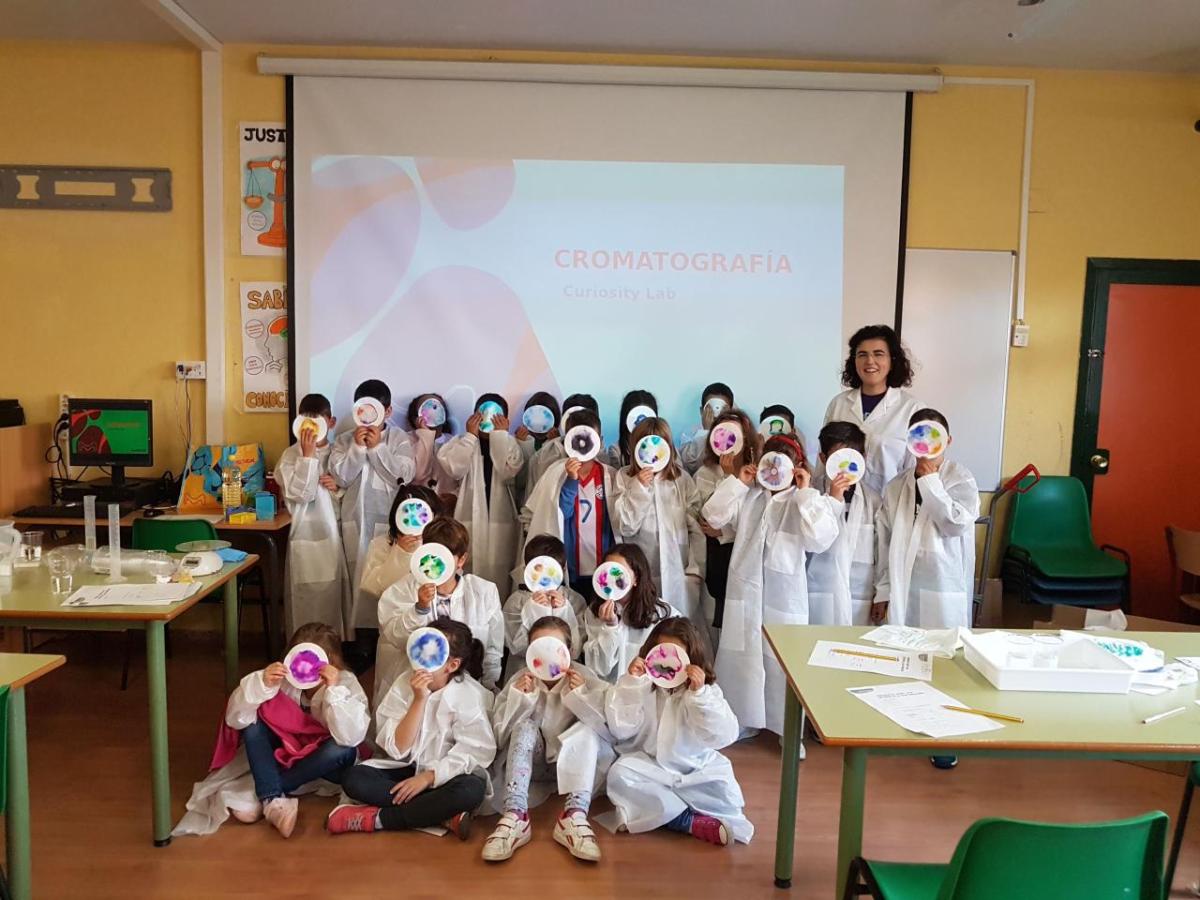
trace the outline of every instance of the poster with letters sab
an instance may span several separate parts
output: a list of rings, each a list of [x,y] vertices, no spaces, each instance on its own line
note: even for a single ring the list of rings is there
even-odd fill
[[[242,338],[243,412],[288,412],[288,351],[289,333],[287,285],[280,282],[242,282],[238,288]]]

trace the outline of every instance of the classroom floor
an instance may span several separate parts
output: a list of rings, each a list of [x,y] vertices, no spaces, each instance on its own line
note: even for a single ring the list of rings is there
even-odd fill
[[[397,893],[408,898],[489,896],[626,897],[649,890],[687,897],[783,898],[772,882],[779,762],[777,739],[768,735],[729,749],[758,833],[750,845],[718,849],[677,834],[613,835],[598,829],[605,859],[595,867],[576,862],[551,839],[554,805],[534,811],[534,840],[506,864],[485,864],[478,853],[495,819],[479,819],[468,843],[411,833],[329,837],[321,827],[332,800],[301,799],[297,832],[286,842],[264,822],[249,826],[230,821],[213,837],[176,839],[168,848],[154,849],[150,841],[149,774],[144,663],[136,658],[128,692],[119,691],[122,636],[80,634],[39,640],[38,651],[66,653],[69,664],[28,689],[35,897],[187,898],[212,896],[373,897]],[[955,771],[941,772],[919,759],[886,759],[870,763],[865,848],[875,858],[945,861],[968,823],[984,815],[1070,820],[1108,820],[1160,808],[1174,815],[1182,788],[1181,778],[1131,765],[1099,762],[964,760]],[[224,701],[219,639],[179,632],[168,664],[173,812],[177,820],[194,782],[204,774]],[[791,898],[828,900],[833,895],[841,753],[810,741],[801,771],[797,863]],[[1187,897],[1200,872],[1200,813],[1181,858],[1174,897]],[[260,663],[245,645],[244,671]]]

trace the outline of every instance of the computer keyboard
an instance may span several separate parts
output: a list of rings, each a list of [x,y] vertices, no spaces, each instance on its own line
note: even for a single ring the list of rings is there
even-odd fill
[[[31,506],[16,511],[12,514],[14,518],[41,519],[85,519],[85,513],[83,503],[73,504],[38,506]],[[107,514],[107,508],[105,504],[97,503],[97,520],[104,518]],[[128,504],[119,504],[122,517],[133,511],[134,507]]]

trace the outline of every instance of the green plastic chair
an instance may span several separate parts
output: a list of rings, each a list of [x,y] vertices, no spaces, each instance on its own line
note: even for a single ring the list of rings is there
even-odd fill
[[[960,840],[949,865],[878,862],[856,858],[851,864],[844,900],[868,893],[877,900],[1126,900],[1163,900],[1163,855],[1169,817],[1159,811],[1123,821],[1079,824],[1051,824],[988,817],[973,824]]]
[[[204,519],[180,519],[138,518],[133,521],[132,543],[133,549],[145,551],[152,550],[160,550],[174,553],[179,544],[191,541],[217,539],[217,532],[212,523]]]
[[[1009,549],[1019,551],[1045,576],[1062,579],[1123,579],[1128,577],[1128,553],[1110,545],[1096,546],[1092,533],[1088,501],[1082,482],[1072,477],[1044,477],[1026,493],[1014,495],[1008,535]],[[1122,559],[1115,558],[1110,552],[1120,555]]]
[[[1165,894],[1169,895],[1186,828],[1187,821],[1195,788],[1200,781],[1200,763],[1194,763],[1190,765],[1185,785],[1184,794],[1181,803],[1180,811],[1177,817],[1175,830],[1166,869],[1165,882]]]

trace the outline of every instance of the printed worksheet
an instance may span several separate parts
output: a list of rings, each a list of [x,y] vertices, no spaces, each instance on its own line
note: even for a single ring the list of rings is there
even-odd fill
[[[808,661],[810,666],[865,672],[898,677],[917,678],[928,682],[932,677],[933,661],[931,653],[880,649],[856,644],[825,641],[817,641]]]
[[[979,715],[951,711],[945,706],[964,706],[959,701],[923,682],[902,682],[867,687],[847,688],[848,692],[907,730],[937,738],[990,731],[1003,727],[1001,723]]]

